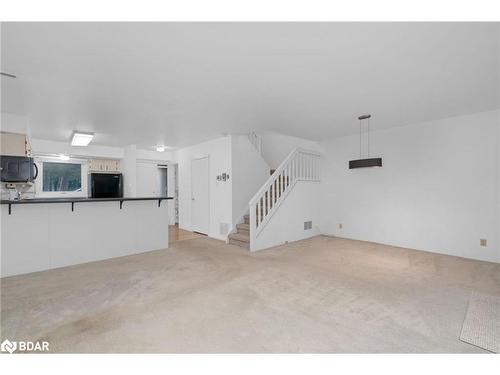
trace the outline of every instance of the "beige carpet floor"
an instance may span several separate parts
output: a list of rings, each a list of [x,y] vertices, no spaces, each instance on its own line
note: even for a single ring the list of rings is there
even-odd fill
[[[495,353],[500,353],[500,297],[474,292],[472,292],[469,301],[468,308],[462,329],[460,339],[463,341]]]
[[[459,340],[471,291],[500,296],[500,265],[358,241],[321,236],[255,253],[208,238],[204,238],[175,242],[170,249],[60,269],[1,279],[1,337],[13,340],[49,340],[51,352],[480,352],[487,351]]]

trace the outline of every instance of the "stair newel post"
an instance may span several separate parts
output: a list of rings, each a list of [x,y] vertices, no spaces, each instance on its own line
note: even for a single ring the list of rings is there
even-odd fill
[[[257,227],[256,226],[255,209],[251,203],[249,206],[249,237],[250,241],[249,245],[249,249],[252,250],[252,247],[253,239],[255,235]]]

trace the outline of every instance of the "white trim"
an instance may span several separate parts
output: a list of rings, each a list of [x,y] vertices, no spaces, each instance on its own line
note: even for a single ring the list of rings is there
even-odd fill
[[[88,159],[78,159],[72,158],[69,160],[61,160],[56,157],[49,157],[45,156],[43,157],[37,156],[34,161],[38,167],[38,176],[35,182],[35,196],[39,197],[48,198],[77,197],[88,197]],[[56,192],[52,191],[48,192],[43,192],[43,163],[48,163],[77,164],[81,164],[81,192]]]

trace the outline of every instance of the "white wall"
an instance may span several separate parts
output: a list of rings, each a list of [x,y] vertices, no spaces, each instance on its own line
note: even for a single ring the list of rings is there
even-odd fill
[[[383,156],[383,168],[348,170],[348,161],[359,156],[359,137],[352,136],[330,140],[321,144],[325,153],[323,172],[321,215],[321,227],[322,233],[398,246],[496,262],[500,261],[498,217],[499,213],[498,198],[499,183],[498,176],[498,111],[493,111],[372,132],[371,144],[372,156]],[[488,247],[479,247],[479,238],[487,238]],[[338,223],[343,223],[343,229],[339,229]]]
[[[178,221],[176,216],[176,212],[175,208],[177,203],[177,199],[175,188],[176,190],[176,179],[175,170],[178,166],[175,164],[169,164],[167,171],[167,188],[168,196],[173,198],[175,198],[169,201],[169,208],[168,212],[169,218],[169,224],[172,225],[176,224]]]
[[[293,188],[287,196],[262,230],[255,238],[252,238],[251,249],[253,251],[283,244],[286,242],[296,241],[312,237],[320,234],[320,206],[321,201],[320,196],[320,183],[305,181],[297,181]],[[312,221],[312,229],[308,230],[304,230],[304,221]]]
[[[30,131],[29,120],[27,116],[22,116],[10,113],[5,112],[1,112],[0,119],[0,130],[5,132],[9,132],[23,134],[30,136]]]
[[[178,164],[179,192],[179,226],[184,229],[188,230],[192,230],[191,217],[191,161],[196,158],[209,157],[209,172],[210,222],[208,236],[223,240],[226,238],[227,233],[221,233],[220,224],[227,224],[228,231],[232,226],[232,178],[231,155],[231,137],[223,137],[179,150],[175,152],[175,157]],[[231,176],[227,182],[216,181],[216,176],[222,173],[227,173]]]
[[[258,133],[262,140],[262,156],[272,169],[276,169],[288,155],[293,150],[298,147],[313,151],[321,151],[321,148],[318,142],[305,139],[272,132]]]
[[[98,158],[120,159],[124,157],[124,149],[122,148],[89,144],[91,145],[84,147],[79,147],[71,146],[70,141],[66,142],[63,142],[31,138],[32,149],[34,154],[63,154],[75,157]]]
[[[231,136],[232,144],[232,217],[234,226],[242,218],[243,214],[248,213],[248,205],[250,200],[262,186],[270,176],[270,167],[250,142],[247,136]]]
[[[496,194],[497,204],[497,237],[498,259],[500,263],[500,109],[497,112],[497,145],[496,149],[497,157],[497,183],[496,190],[497,196]],[[500,43],[500,38],[499,41]],[[500,66],[499,69],[500,71]]]

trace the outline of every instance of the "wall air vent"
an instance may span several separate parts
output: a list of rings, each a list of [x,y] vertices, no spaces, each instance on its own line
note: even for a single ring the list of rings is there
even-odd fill
[[[370,167],[382,167],[382,158],[370,158],[370,120],[371,116],[371,114],[363,115],[358,117],[359,123],[360,145],[360,159],[350,160],[349,163],[349,169],[363,168]],[[362,121],[367,119],[367,133],[368,137],[367,142],[367,158],[362,158]]]

